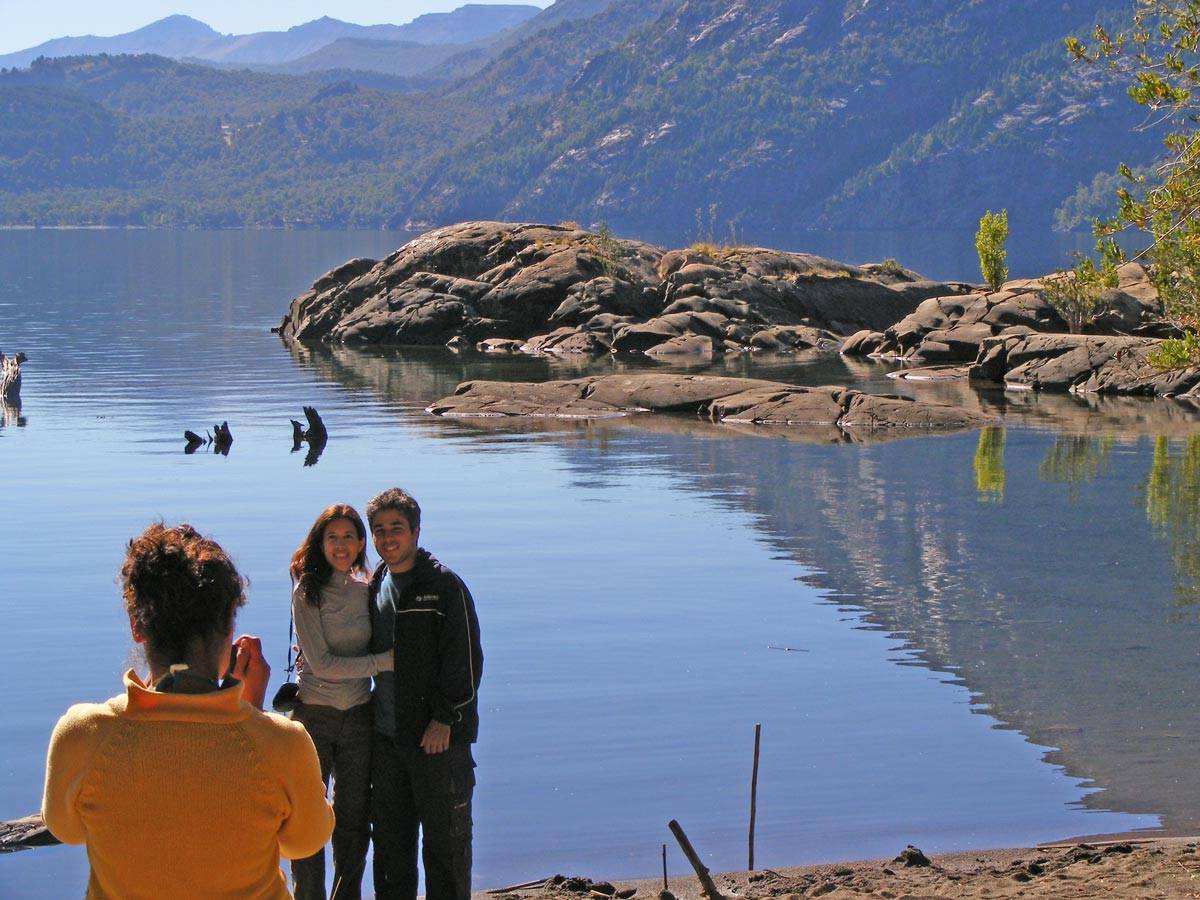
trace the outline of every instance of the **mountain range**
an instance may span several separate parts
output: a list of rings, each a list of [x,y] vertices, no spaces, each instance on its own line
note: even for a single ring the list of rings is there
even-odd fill
[[[460,51],[464,45],[487,40],[532,18],[541,11],[532,5],[468,4],[451,12],[425,14],[404,25],[385,24],[365,26],[344,22],[327,16],[281,31],[267,31],[241,35],[221,34],[204,23],[185,15],[172,15],[131,32],[110,37],[85,36],[57,38],[22,51],[0,55],[0,67],[25,67],[40,57],[52,58],[105,54],[154,54],[173,59],[256,66],[279,66],[308,57],[341,41],[366,41],[410,47],[414,45],[450,47]]]
[[[1004,4],[951,0],[559,0],[548,8],[469,6],[455,12],[460,42],[422,43],[394,32],[341,33],[335,20],[318,20],[259,43],[254,72],[229,57],[250,50],[228,47],[218,67],[150,56],[74,55],[0,73],[0,117],[14,126],[0,131],[0,223],[416,227],[469,218],[572,219],[670,243],[693,237],[770,242],[804,228],[965,228],[987,209],[1009,209],[1011,227],[1049,231],[1058,208],[1070,202],[1076,224],[1082,200],[1122,162],[1145,166],[1161,151],[1158,136],[1146,130],[1119,77],[1073,64],[1062,49],[1064,35],[1088,35],[1097,21],[1118,29],[1128,14],[1126,0],[1008,0]],[[496,9],[535,12],[505,29],[462,24]],[[321,25],[333,39],[315,50],[304,35]]]

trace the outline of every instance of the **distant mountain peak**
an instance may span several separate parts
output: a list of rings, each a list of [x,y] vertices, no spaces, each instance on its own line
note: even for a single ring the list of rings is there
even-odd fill
[[[134,32],[147,35],[156,33],[169,32],[180,35],[209,36],[219,36],[218,32],[205,23],[185,14],[172,14],[153,22]]]
[[[293,32],[321,28],[326,28],[332,26],[344,26],[350,24],[327,15],[318,18],[289,28],[288,31]]]

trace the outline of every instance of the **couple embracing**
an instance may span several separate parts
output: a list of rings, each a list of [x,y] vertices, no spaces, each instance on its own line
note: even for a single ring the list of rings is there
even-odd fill
[[[369,841],[374,841],[373,872],[376,898],[416,898],[418,833],[420,831],[427,900],[468,900],[470,884],[474,763],[470,749],[478,730],[477,694],[482,664],[478,623],[471,594],[461,579],[419,546],[421,508],[409,494],[394,487],[375,496],[367,505],[367,526],[353,507],[335,504],[322,512],[291,559],[292,607],[300,653],[298,672],[299,701],[292,715],[312,737],[326,785],[332,774],[335,823],[333,834],[334,900],[358,900]],[[325,898],[324,849],[291,864],[296,898]],[[381,561],[372,573],[367,567],[367,529]]]

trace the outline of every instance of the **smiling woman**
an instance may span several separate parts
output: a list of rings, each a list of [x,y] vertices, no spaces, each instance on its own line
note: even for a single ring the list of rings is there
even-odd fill
[[[369,840],[368,821],[369,774],[372,721],[370,702],[370,677],[392,669],[392,653],[367,654],[371,633],[366,581],[366,531],[360,516],[351,506],[336,503],[321,512],[292,558],[290,569],[294,584],[292,608],[300,650],[298,666],[299,702],[291,715],[307,729],[318,752],[323,782],[335,781],[334,806],[336,821],[333,838],[335,895],[345,897],[359,897]],[[324,849],[291,864],[296,897],[305,900],[325,897]]]

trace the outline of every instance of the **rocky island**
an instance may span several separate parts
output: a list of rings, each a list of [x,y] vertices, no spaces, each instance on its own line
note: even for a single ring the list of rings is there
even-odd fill
[[[1175,334],[1145,269],[1134,262],[1120,267],[1118,285],[1102,294],[1100,310],[1082,334],[1069,334],[1067,324],[1045,299],[1041,278],[1011,281],[995,292],[968,283],[930,281],[892,261],[855,266],[803,253],[703,244],[672,250],[574,226],[468,221],[422,234],[382,260],[354,259],[325,274],[292,302],[277,331],[288,341],[347,345],[440,345],[489,353],[574,354],[641,354],[662,360],[812,348],[915,364],[893,375],[900,378],[964,378],[1011,388],[1200,398],[1200,367],[1166,372],[1152,368],[1146,357],[1161,339]],[[601,417],[638,411],[688,408],[716,420],[781,424],[850,424],[853,410],[869,410],[870,426],[973,427],[976,416],[926,408],[919,412],[905,399],[873,397],[841,387],[814,389],[722,377],[718,393],[693,403],[696,383],[646,375],[623,395],[611,376],[535,386],[472,382],[428,408],[437,415]],[[631,398],[650,389],[661,401],[647,405]]]
[[[900,320],[928,298],[966,295],[972,285],[929,281],[897,266],[852,266],[810,255],[755,248],[722,248],[700,244],[673,251],[568,225],[469,222],[433,230],[415,239],[382,260],[354,259],[326,274],[292,302],[278,331],[287,339],[359,345],[451,345],[506,352],[638,352],[652,355],[725,353],[756,349],[837,348],[844,336],[863,329],[884,329]]]

